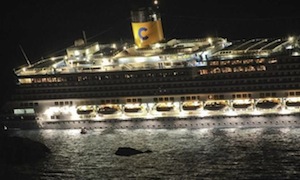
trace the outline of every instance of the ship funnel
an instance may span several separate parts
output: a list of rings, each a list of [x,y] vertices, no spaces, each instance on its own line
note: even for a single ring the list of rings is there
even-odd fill
[[[152,44],[159,42],[164,39],[163,30],[162,28],[161,17],[159,13],[153,10],[153,8],[149,7],[147,8],[140,8],[136,10],[131,11],[131,23],[135,44],[136,44],[138,48],[143,48],[147,47]]]

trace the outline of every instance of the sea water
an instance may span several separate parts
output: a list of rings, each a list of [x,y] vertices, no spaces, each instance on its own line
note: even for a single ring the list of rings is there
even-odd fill
[[[300,129],[280,128],[259,128],[243,129],[234,128],[230,129],[198,129],[194,130],[182,129],[178,129],[170,130],[166,129],[110,130],[91,130],[86,134],[81,134],[79,130],[43,130],[21,131],[14,133],[15,136],[26,137],[43,143],[51,149],[51,153],[45,158],[35,163],[15,166],[11,168],[11,177],[37,179],[51,179],[55,180],[62,179],[164,179],[260,179],[300,179]],[[119,147],[130,147],[142,151],[151,150],[153,153],[145,153],[128,156],[119,156],[114,154]]]

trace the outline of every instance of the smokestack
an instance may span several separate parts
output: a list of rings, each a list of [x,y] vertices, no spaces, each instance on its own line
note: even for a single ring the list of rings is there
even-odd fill
[[[140,48],[145,48],[152,44],[162,41],[164,38],[162,25],[161,20],[161,16],[159,12],[157,7],[155,7],[159,4],[154,4],[155,6],[144,7],[140,7],[137,9],[131,11],[131,23],[135,44]]]

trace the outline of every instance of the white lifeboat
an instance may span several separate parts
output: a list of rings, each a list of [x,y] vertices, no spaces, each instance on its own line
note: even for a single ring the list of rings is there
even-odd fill
[[[246,100],[242,99],[244,100],[240,99],[242,100],[234,100],[232,104],[232,107],[235,109],[245,109],[250,108],[253,104],[251,100]]]
[[[114,114],[120,110],[120,109],[118,105],[111,105],[105,104],[107,105],[100,105],[97,111],[99,114],[107,115]]]
[[[144,107],[140,104],[127,104],[123,107],[125,108],[123,109],[125,113],[139,113],[143,111]]]
[[[201,103],[200,105],[199,101],[185,101],[187,102],[183,102],[182,105],[182,109],[185,111],[193,111],[197,110],[201,107]]]
[[[94,106],[90,105],[81,105],[83,106],[78,106],[76,112],[77,110],[77,114],[82,115],[87,115],[92,113],[92,111],[93,113],[95,109]]]
[[[256,107],[262,109],[272,109],[278,106],[280,103],[279,99],[260,99],[262,100],[258,100],[256,104]]]
[[[158,103],[155,107],[156,111],[161,112],[168,112],[173,110],[174,108],[174,104],[169,102],[166,102],[162,103]]]
[[[204,104],[204,108],[205,110],[214,111],[223,110],[226,106],[227,108],[227,104],[226,101],[208,101]]]
[[[295,108],[300,107],[300,99],[298,98],[290,98],[286,100],[285,105],[288,107],[294,107]]]

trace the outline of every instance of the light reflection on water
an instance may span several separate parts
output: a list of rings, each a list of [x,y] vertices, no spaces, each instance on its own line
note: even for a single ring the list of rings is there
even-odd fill
[[[162,179],[237,179],[300,179],[300,129],[264,129],[260,128],[246,129],[233,129],[207,129],[189,130],[185,129],[167,130],[97,130],[89,131],[88,134],[80,134],[80,130],[57,130],[23,131],[16,133],[16,135],[28,138],[42,142],[48,146],[52,152],[46,159],[34,165],[27,165],[17,168],[18,172],[42,179]],[[154,152],[150,153],[140,154],[128,157],[118,156],[114,154],[117,149],[124,146],[142,150],[150,150]]]

